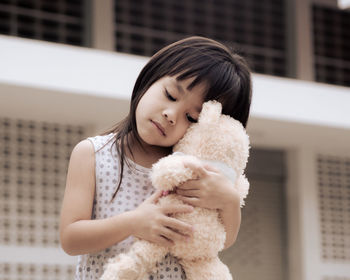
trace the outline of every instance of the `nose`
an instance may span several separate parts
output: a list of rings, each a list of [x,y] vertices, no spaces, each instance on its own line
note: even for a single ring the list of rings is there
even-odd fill
[[[171,111],[165,111],[164,110],[163,115],[170,124],[171,125],[175,125],[176,123],[176,119],[175,114],[170,112]]]

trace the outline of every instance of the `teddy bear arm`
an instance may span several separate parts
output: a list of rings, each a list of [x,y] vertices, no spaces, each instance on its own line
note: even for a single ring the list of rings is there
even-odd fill
[[[185,182],[190,179],[194,179],[195,175],[190,168],[185,167],[184,162],[190,160],[190,161],[197,160],[194,156],[180,155],[182,156],[176,155],[170,155],[162,159],[152,166],[152,174],[151,178],[154,187],[159,190],[170,191],[174,189],[177,186]]]
[[[240,199],[240,207],[242,208],[245,204],[245,198],[247,197],[249,190],[250,185],[248,180],[245,175],[246,174],[241,174],[238,178],[238,179],[235,185],[235,188],[239,195]]]

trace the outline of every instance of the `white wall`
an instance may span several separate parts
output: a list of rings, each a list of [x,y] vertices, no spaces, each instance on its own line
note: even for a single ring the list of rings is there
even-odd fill
[[[88,123],[93,123],[100,128],[111,124],[126,114],[128,110],[127,105],[133,86],[138,74],[149,58],[144,57],[52,43],[6,36],[0,36],[0,115],[22,115],[37,118],[39,113],[43,111],[40,116],[50,119],[64,118],[68,121]],[[350,103],[350,92],[349,88],[282,78],[253,74],[253,89],[254,93],[251,111],[251,120],[248,128],[251,134],[253,142],[258,145],[269,145],[276,137],[280,143],[300,138],[304,142],[308,140],[301,136],[300,132],[314,130],[317,136],[332,138],[328,132],[328,128],[335,135],[334,142],[340,137],[347,141],[349,136],[350,122],[350,111],[348,107]],[[279,130],[287,126],[287,131],[282,136]],[[279,139],[284,136],[289,139]],[[344,143],[337,144],[345,147]],[[310,138],[310,143],[315,142]],[[64,115],[60,114],[64,109]],[[106,121],[106,118],[114,119]],[[55,104],[59,104],[56,109]]]

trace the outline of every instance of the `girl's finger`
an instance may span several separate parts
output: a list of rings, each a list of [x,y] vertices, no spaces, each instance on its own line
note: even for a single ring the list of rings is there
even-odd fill
[[[167,239],[173,242],[180,241],[185,241],[187,238],[187,236],[180,234],[180,233],[173,230],[169,228],[165,227],[163,227],[161,235],[163,236]]]
[[[190,197],[194,197],[199,198],[200,196],[200,191],[197,189],[185,189],[177,188],[176,190],[176,194],[183,196]]]
[[[176,189],[189,190],[196,190],[200,189],[200,185],[198,185],[198,179],[196,179],[190,180],[192,179],[188,180],[177,187]]]
[[[189,205],[177,204],[179,205],[168,205],[162,206],[162,212],[167,215],[169,214],[182,213],[189,213],[193,211],[193,207]]]
[[[146,201],[150,203],[156,203],[162,195],[163,191],[161,190],[156,190],[152,195],[145,200]]]
[[[164,226],[166,226],[166,227],[176,231],[177,233],[182,235],[186,237],[189,237],[193,232],[193,226],[192,226],[189,224],[175,218],[168,217],[167,220],[164,221]]]
[[[156,238],[155,243],[157,243],[157,244],[165,247],[169,247],[173,245],[174,243],[170,240],[164,236],[160,235]]]
[[[207,163],[206,164],[205,162],[204,167],[207,171],[218,173],[220,172],[219,169],[218,169],[212,165]]]
[[[203,165],[197,164],[193,162],[187,161],[188,162],[184,162],[184,164],[185,168],[189,168],[190,169],[200,178],[202,178],[206,176],[207,172]]]
[[[193,206],[200,206],[200,199],[196,197],[189,197],[183,196],[179,196],[177,197],[185,203]]]

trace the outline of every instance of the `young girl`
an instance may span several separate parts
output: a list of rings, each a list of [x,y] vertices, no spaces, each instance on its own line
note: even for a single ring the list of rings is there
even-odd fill
[[[133,90],[129,115],[106,134],[81,141],[72,151],[68,171],[60,224],[60,236],[63,249],[70,255],[80,255],[76,273],[76,279],[99,279],[109,258],[126,251],[132,245],[134,236],[169,247],[178,240],[188,238],[195,229],[190,225],[171,217],[169,214],[192,211],[192,205],[219,210],[227,233],[226,248],[233,244],[237,236],[240,224],[239,198],[230,181],[217,170],[208,166],[195,166],[197,174],[201,174],[200,179],[187,182],[176,189],[178,194],[188,206],[163,208],[155,204],[162,193],[153,191],[148,174],[153,163],[170,153],[173,145],[182,137],[189,126],[197,120],[203,101],[216,100],[223,104],[223,113],[231,116],[246,126],[251,102],[251,83],[249,70],[243,59],[218,42],[202,37],[190,37],[167,46],[154,55],[140,73]],[[149,276],[149,279],[185,279],[185,274],[174,257],[167,255],[163,262],[159,263],[155,274]]]

